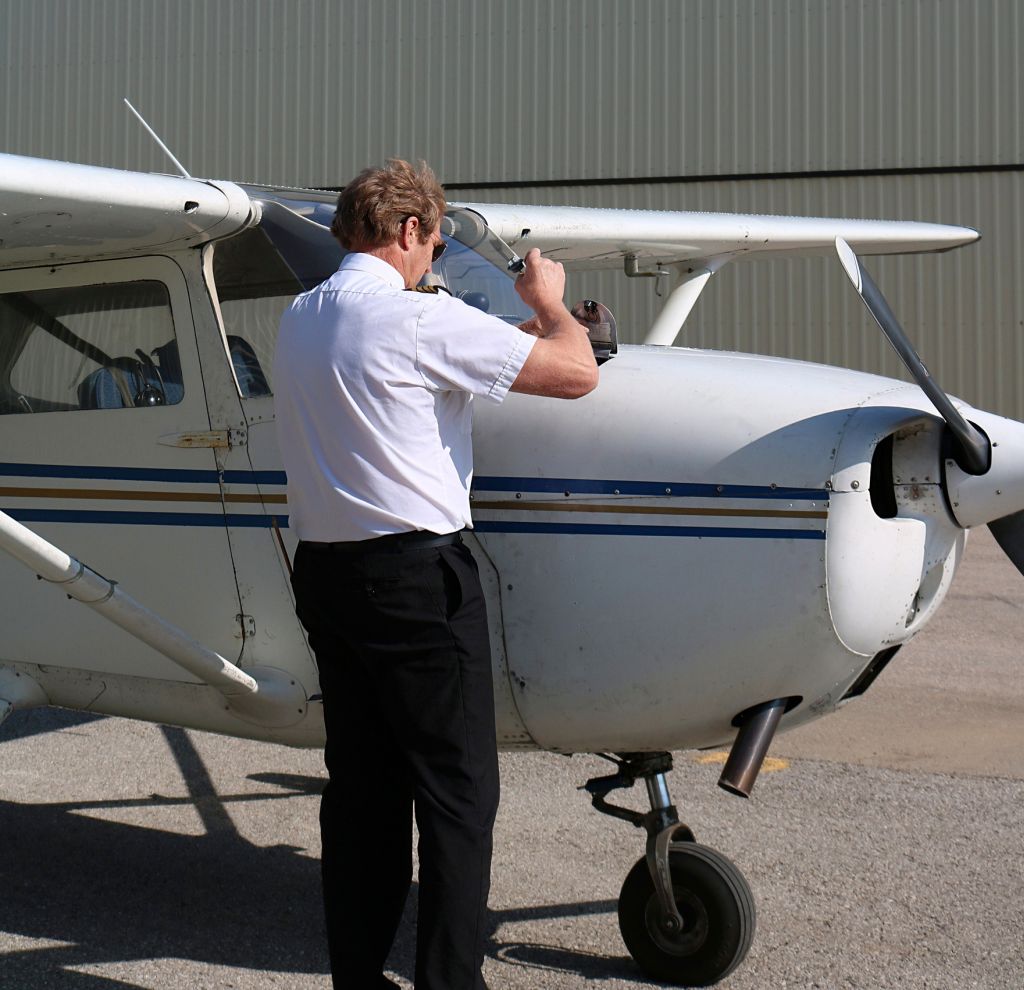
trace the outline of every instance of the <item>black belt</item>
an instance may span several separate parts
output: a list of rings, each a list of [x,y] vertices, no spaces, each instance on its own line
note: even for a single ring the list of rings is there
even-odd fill
[[[374,553],[379,552],[394,553],[415,549],[426,549],[462,543],[461,531],[441,535],[428,531],[421,530],[387,535],[360,541],[328,542],[301,541],[299,546],[319,551],[329,551],[337,553]]]

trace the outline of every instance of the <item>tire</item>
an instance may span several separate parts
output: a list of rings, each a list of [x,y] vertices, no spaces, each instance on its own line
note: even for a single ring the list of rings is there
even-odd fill
[[[622,886],[618,906],[620,930],[627,948],[646,976],[679,986],[711,986],[725,977],[742,962],[751,944],[755,928],[755,908],[750,888],[740,872],[725,856],[713,849],[693,842],[671,847],[669,861],[676,903],[684,923],[683,932],[676,934],[667,933],[658,924],[661,912],[646,858],[641,858],[631,869]]]

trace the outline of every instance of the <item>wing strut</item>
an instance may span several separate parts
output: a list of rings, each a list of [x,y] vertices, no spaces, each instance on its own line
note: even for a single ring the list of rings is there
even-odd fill
[[[678,280],[644,339],[644,344],[668,346],[673,344],[701,293],[712,276],[729,260],[728,255],[689,263],[684,266],[675,266],[679,272]]]
[[[83,603],[139,640],[156,650],[222,695],[233,712],[244,720],[271,727],[282,727],[296,723],[305,712],[307,700],[304,690],[294,678],[276,668],[258,667],[250,674],[190,637],[183,631],[158,615],[123,591],[116,582],[104,577],[50,543],[5,513],[0,512],[0,549],[10,554],[45,580],[59,586],[71,598]]]

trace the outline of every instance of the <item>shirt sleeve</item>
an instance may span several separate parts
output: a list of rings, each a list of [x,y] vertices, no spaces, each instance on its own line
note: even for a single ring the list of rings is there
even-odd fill
[[[428,388],[437,391],[461,390],[499,402],[504,399],[530,353],[537,338],[445,294],[425,297],[417,326],[416,343],[417,368]]]

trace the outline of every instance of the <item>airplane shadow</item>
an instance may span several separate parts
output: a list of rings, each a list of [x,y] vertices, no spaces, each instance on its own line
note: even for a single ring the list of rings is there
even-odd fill
[[[0,931],[44,942],[0,955],[0,984],[20,990],[115,990],[136,985],[71,969],[138,960],[173,958],[256,971],[324,975],[328,972],[320,895],[319,861],[288,845],[258,847],[237,832],[226,809],[233,800],[287,800],[319,793],[321,779],[292,774],[258,773],[249,778],[269,787],[263,794],[218,795],[197,750],[183,729],[161,728],[190,791],[187,798],[152,797],[138,800],[28,804],[0,801],[0,830],[5,850],[0,862]],[[614,900],[578,903],[525,906],[490,912],[488,955],[513,965],[601,977],[638,975],[628,958],[601,957],[551,946],[501,940],[503,923],[615,911]],[[204,823],[205,835],[185,835],[92,817],[82,811],[192,803]],[[414,969],[416,898],[415,884],[388,965],[395,972],[411,981]],[[46,715],[47,731],[84,722],[76,712]],[[0,740],[27,733],[11,718]]]
[[[95,721],[101,720],[107,716],[85,712],[46,707],[32,709],[20,710],[13,713],[0,729],[0,743],[9,740],[25,738]]]

